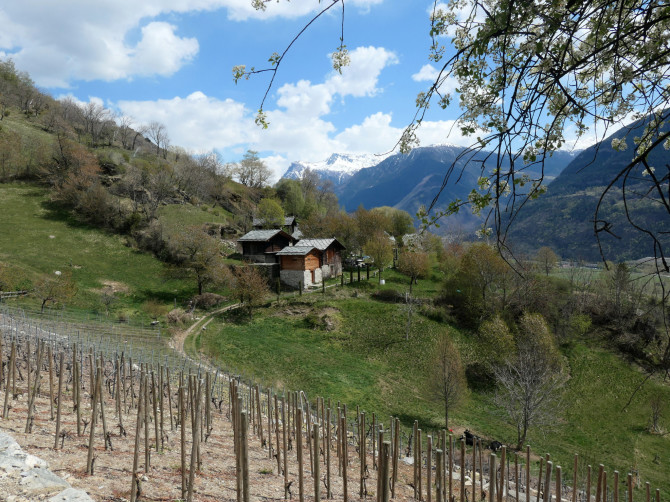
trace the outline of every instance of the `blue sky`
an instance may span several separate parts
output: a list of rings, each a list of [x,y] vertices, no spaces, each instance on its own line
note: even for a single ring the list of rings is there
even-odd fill
[[[428,66],[429,14],[434,2],[425,0],[346,0],[345,41],[353,60],[340,76],[333,71],[328,55],[339,45],[340,7],[319,19],[284,59],[265,109],[271,123],[266,131],[252,123],[270,76],[262,75],[234,84],[231,71],[234,64],[263,67],[273,51],[281,52],[303,25],[329,0],[299,0],[270,2],[264,14],[253,9],[250,0],[25,0],[6,2],[0,8],[0,57],[13,59],[18,69],[28,71],[37,85],[55,97],[70,96],[84,103],[94,99],[139,125],[158,120],[167,126],[171,144],[197,152],[217,150],[225,161],[237,161],[248,148],[258,150],[278,177],[294,160],[321,161],[333,153],[382,153],[392,148],[413,115],[416,94],[428,87],[432,69]],[[452,127],[459,110],[455,108],[431,111],[418,134],[422,144],[448,143],[466,145],[471,143]]]

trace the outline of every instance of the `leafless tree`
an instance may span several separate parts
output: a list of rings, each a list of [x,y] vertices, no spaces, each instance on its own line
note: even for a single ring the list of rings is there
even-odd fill
[[[445,428],[448,429],[449,412],[460,402],[467,390],[467,386],[464,372],[459,352],[448,334],[446,334],[439,339],[436,346],[431,375],[430,386],[432,397],[439,400],[444,405],[445,421]]]
[[[519,322],[519,331],[516,342],[516,349],[504,364],[494,368],[497,387],[495,401],[505,412],[510,422],[517,430],[517,449],[523,447],[530,428],[550,425],[558,413],[561,391],[566,381],[559,353],[552,335],[549,331],[543,318],[538,314],[524,314]]]
[[[239,182],[244,185],[254,188],[260,188],[266,185],[271,175],[271,171],[259,157],[256,151],[250,150],[245,153],[242,160],[234,167],[234,172]]]
[[[149,139],[155,144],[156,148],[156,155],[160,155],[161,147],[166,149],[169,141],[166,126],[161,123],[156,121],[152,121],[146,128],[146,134]]]

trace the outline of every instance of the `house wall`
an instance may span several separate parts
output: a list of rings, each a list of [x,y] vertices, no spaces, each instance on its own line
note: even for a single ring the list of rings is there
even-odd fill
[[[291,270],[282,268],[280,272],[280,278],[281,282],[295,288],[299,287],[301,281],[304,287],[314,286],[322,283],[323,278],[321,268],[317,267],[314,271],[308,270]],[[314,282],[312,282],[312,272],[314,272]]]
[[[324,260],[323,264],[321,268],[322,272],[324,278],[336,277],[342,274],[342,262],[340,253],[331,249],[327,249],[324,254]]]

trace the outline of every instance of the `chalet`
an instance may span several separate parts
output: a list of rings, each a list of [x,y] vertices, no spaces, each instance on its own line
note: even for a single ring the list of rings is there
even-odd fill
[[[276,253],[279,260],[280,268],[280,278],[283,283],[296,288],[301,284],[305,287],[312,286],[322,283],[322,270],[320,265],[322,252],[314,246],[288,246]]]
[[[292,247],[298,240],[282,230],[275,229],[273,230],[252,230],[237,240],[242,246],[242,253],[244,258],[255,263],[279,263],[278,252],[287,247]]]
[[[289,216],[284,218],[284,223],[281,227],[282,230],[290,235],[296,234],[296,232],[300,232],[298,228],[297,221],[295,216]],[[258,230],[266,228],[265,219],[261,218],[253,218],[252,223],[253,228]],[[299,239],[300,234],[295,237]]]
[[[311,246],[321,251],[321,257],[319,265],[321,269],[323,278],[325,279],[338,276],[342,274],[342,252],[346,249],[337,239],[333,238],[325,239],[320,238],[318,239],[302,239],[295,245],[300,246]]]

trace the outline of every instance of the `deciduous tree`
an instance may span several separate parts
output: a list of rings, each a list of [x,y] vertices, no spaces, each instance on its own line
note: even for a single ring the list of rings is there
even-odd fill
[[[554,338],[541,315],[525,313],[520,319],[513,353],[504,364],[494,367],[497,388],[495,401],[505,413],[509,421],[517,429],[517,449],[522,448],[526,441],[528,431],[532,428],[550,425],[557,416],[562,390],[567,378],[563,368],[561,357]]]
[[[262,220],[263,228],[281,228],[284,224],[285,217],[284,212],[280,204],[276,200],[265,198],[259,202],[257,209],[257,217]]]
[[[267,282],[257,267],[250,265],[245,265],[234,268],[234,280],[233,289],[237,298],[239,298],[246,308],[250,318],[253,316],[253,309],[261,304],[270,292]]]
[[[412,292],[412,285],[416,283],[419,277],[424,277],[428,274],[430,267],[430,262],[428,254],[422,250],[403,249],[398,259],[397,267],[400,272],[410,277],[410,295]]]
[[[447,333],[439,337],[436,347],[431,366],[429,387],[433,398],[439,401],[444,407],[445,428],[449,429],[449,413],[456,406],[457,406],[467,392],[467,385],[459,351]]]
[[[379,272],[379,280],[380,282],[383,269],[392,263],[393,257],[393,248],[389,236],[382,231],[377,231],[371,236],[363,247],[364,252],[372,258],[375,266]]]
[[[246,186],[254,188],[261,188],[267,184],[271,176],[271,171],[258,156],[258,152],[252,150],[248,150],[241,161],[234,167],[234,173],[240,183]]]
[[[170,244],[173,255],[176,262],[191,272],[196,281],[199,295],[203,294],[203,289],[206,285],[221,283],[226,280],[226,272],[217,240],[205,233],[201,227],[192,226],[179,231],[171,237]]]
[[[52,274],[44,275],[35,283],[33,292],[37,298],[41,300],[41,312],[43,312],[45,307],[48,303],[56,304],[64,304],[76,295],[78,289],[70,270],[56,271]]]
[[[559,260],[559,259],[555,252],[551,248],[547,246],[543,246],[538,250],[535,258],[538,265],[547,277],[551,271],[555,268]]]

